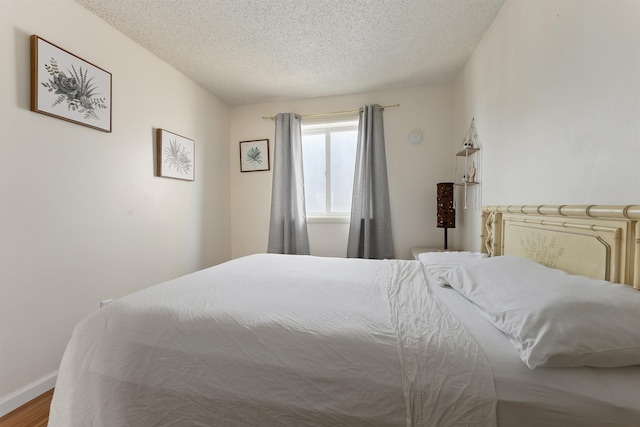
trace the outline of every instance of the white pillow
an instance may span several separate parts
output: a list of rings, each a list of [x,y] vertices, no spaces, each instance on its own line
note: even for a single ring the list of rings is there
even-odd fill
[[[446,252],[426,252],[419,254],[418,258],[421,262],[423,266],[440,285],[445,286],[448,284],[445,275],[449,270],[457,266],[474,262],[487,257],[487,255],[485,254],[474,252],[466,252],[462,251],[450,252],[444,251]]]
[[[519,257],[499,256],[451,269],[446,275],[450,285],[479,307],[487,319],[507,335],[522,359],[531,370],[539,366],[558,367],[576,367],[581,366],[614,367],[640,364],[640,292],[629,286],[568,274]]]

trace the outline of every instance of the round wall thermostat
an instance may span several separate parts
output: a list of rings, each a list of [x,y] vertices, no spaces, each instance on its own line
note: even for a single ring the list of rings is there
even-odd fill
[[[419,144],[422,140],[423,136],[421,132],[419,131],[414,131],[412,132],[411,132],[408,139],[411,144]]]

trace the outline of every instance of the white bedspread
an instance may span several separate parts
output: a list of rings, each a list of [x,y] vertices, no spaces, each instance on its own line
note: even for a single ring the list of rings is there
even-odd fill
[[[410,261],[380,261],[255,254],[173,280],[120,299],[78,323],[62,360],[50,415],[49,427],[132,426],[409,426],[495,425],[495,394],[490,365],[472,337],[439,301],[425,281],[420,263]]]

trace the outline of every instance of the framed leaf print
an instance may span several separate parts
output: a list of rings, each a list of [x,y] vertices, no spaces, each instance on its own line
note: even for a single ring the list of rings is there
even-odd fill
[[[112,77],[110,73],[55,45],[35,35],[31,35],[31,111],[36,112],[106,132],[111,132],[112,114],[111,104],[112,86]]]
[[[243,172],[266,171],[270,169],[269,143],[269,139],[262,139],[258,140],[240,141],[240,168],[242,173]]]
[[[157,176],[194,181],[195,155],[195,141],[163,129],[157,129]]]

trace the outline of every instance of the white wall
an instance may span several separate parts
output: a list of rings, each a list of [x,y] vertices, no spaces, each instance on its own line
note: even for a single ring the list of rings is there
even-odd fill
[[[0,38],[2,57],[0,64],[0,321],[0,411],[17,401],[20,389],[56,371],[74,324],[98,307],[100,300],[118,297],[171,278],[230,259],[229,200],[229,107],[210,94],[71,0],[0,0]],[[29,111],[29,35],[37,34],[113,74],[113,133],[106,133]],[[196,140],[196,181],[191,182],[154,177],[154,130],[160,127]]]
[[[308,114],[356,109],[366,104],[377,103],[381,105],[400,104],[399,108],[390,108],[384,111],[385,133],[394,244],[397,258],[410,258],[410,248],[414,246],[441,246],[443,241],[442,230],[436,228],[435,198],[437,182],[451,180],[453,160],[450,151],[452,136],[452,89],[449,85],[363,93],[351,95],[232,107],[230,133],[232,236],[232,257],[267,251],[270,208],[271,172],[241,173],[239,169],[238,141],[269,138],[273,155],[274,122],[261,116],[272,116],[281,112],[295,112],[299,114]],[[346,256],[346,236],[348,224],[309,224],[311,254]],[[420,145],[409,145],[407,137],[415,129],[423,131],[424,139]]]
[[[637,163],[640,156],[640,3],[636,0],[508,0],[455,83],[455,140],[462,139],[473,116],[483,145],[482,204],[640,204],[640,188],[637,183]],[[469,229],[457,234],[460,246],[479,249],[479,211],[469,211]]]

